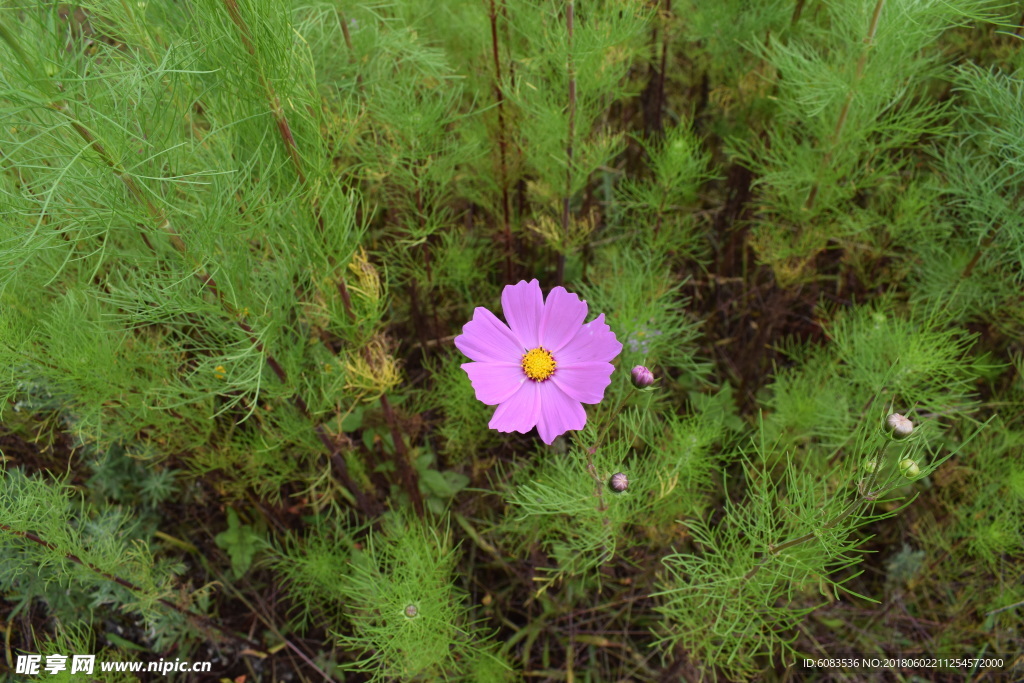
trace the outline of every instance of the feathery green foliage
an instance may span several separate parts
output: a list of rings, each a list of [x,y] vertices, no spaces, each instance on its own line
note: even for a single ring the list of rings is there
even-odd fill
[[[337,583],[337,594],[345,603],[345,612],[353,625],[354,635],[339,635],[341,643],[358,649],[369,648],[367,657],[345,667],[369,673],[372,680],[395,678],[406,680],[472,680],[473,668],[481,666],[474,659],[493,656],[475,643],[484,637],[469,621],[464,595],[452,586],[452,575],[457,559],[449,531],[418,520],[406,520],[396,516],[388,519],[384,533],[368,535],[366,550],[353,552],[346,578]]]
[[[95,654],[103,663],[209,662],[210,671],[171,671],[168,680],[595,681],[858,679],[867,668],[806,666],[809,656],[980,657],[977,663],[893,667],[895,678],[1021,677],[1024,465],[1022,335],[1024,126],[1021,4],[999,0],[900,0],[675,2],[532,0],[352,2],[264,0],[0,3],[0,576],[8,667],[16,671],[28,655]],[[560,285],[588,302],[588,321],[601,314],[623,347],[600,403],[585,405],[587,426],[553,441],[489,428],[495,408],[478,401],[453,341],[480,306],[499,314],[505,286],[536,278],[545,293]],[[654,386],[634,388],[629,371],[640,364],[652,371]],[[886,427],[891,412],[913,421],[907,439]],[[42,670],[26,678],[76,677]]]

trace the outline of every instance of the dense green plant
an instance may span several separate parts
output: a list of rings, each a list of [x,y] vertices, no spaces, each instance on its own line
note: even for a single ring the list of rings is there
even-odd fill
[[[218,680],[725,680],[859,677],[866,669],[804,668],[804,658],[835,655],[995,657],[1004,664],[944,665],[941,676],[1020,675],[1024,470],[1021,363],[1024,130],[1020,3],[979,0],[628,2],[562,0],[360,3],[276,0],[94,1],[0,5],[0,571],[8,668],[21,656],[90,653],[107,662],[209,661]],[[587,425],[544,445],[535,433],[496,432],[453,342],[481,307],[499,313],[506,285],[530,279],[580,295],[623,345],[600,403],[586,405]],[[901,664],[894,677],[934,677],[936,670]],[[892,412],[914,423],[906,439],[886,422]],[[630,383],[635,365],[651,370],[652,386]]]
[[[5,596],[11,606],[11,619],[30,608],[32,600],[45,598],[48,611],[57,624],[77,624],[82,614],[108,604],[137,613],[155,634],[154,647],[163,648],[196,640],[208,622],[202,615],[180,606],[178,592],[188,584],[175,579],[186,571],[181,561],[157,558],[130,511],[113,507],[96,508],[78,500],[66,482],[48,481],[42,476],[28,476],[16,469],[5,473],[0,498],[0,506]],[[206,587],[196,587],[187,604],[202,609],[206,601]]]

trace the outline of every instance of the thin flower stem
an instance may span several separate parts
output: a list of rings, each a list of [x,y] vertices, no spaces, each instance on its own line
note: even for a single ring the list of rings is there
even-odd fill
[[[588,454],[596,453],[597,449],[606,437],[610,429],[631,395],[632,391],[626,391],[615,408],[608,418],[593,445],[588,451]],[[645,419],[653,396],[653,391],[648,391],[647,402],[644,409],[643,416]]]
[[[669,19],[671,15],[671,0],[664,0],[664,29],[661,38],[661,51],[657,85],[655,111],[656,116],[654,130],[663,131],[662,118],[665,105],[665,89],[668,51],[670,42],[669,29]],[[661,218],[659,214],[658,225],[660,226]],[[657,235],[657,226],[653,234]]]
[[[966,279],[970,277],[984,252],[994,241],[998,233],[998,228],[995,228],[990,231],[979,245],[971,259],[965,267],[961,274],[961,279]]]
[[[586,461],[586,470],[595,483],[595,490],[594,495],[598,500],[597,512],[602,515],[602,527],[611,528],[611,520],[606,514],[608,507],[605,497],[605,489],[606,483],[599,474],[593,461],[593,456],[596,452],[603,434],[591,448],[584,449]],[[606,424],[604,434],[606,435],[608,426],[613,423],[615,418],[621,411],[629,394],[627,392]],[[644,409],[641,420],[645,419],[649,411],[649,407],[653,392],[648,392],[647,403]],[[607,554],[608,548],[604,544],[602,551]],[[637,427],[638,432],[643,421]],[[635,440],[637,432],[632,436]]]
[[[841,134],[845,127],[856,89],[863,75],[870,50],[873,46],[881,13],[886,0],[877,0],[870,22],[867,34],[863,41],[863,46],[857,63],[853,82],[848,91],[832,135],[832,145],[823,156],[817,176],[820,177],[832,161],[832,149],[838,144]],[[815,182],[810,191],[804,207],[808,211],[813,209],[820,186],[820,180]]]
[[[595,483],[595,496],[598,500],[597,512],[605,512],[608,508],[603,496],[604,486],[604,482],[599,475],[593,462],[592,456],[596,451],[585,449],[586,463],[586,469]],[[604,522],[607,527],[609,520],[605,517]]]
[[[805,4],[805,0],[797,0],[795,5],[793,15],[792,13],[790,24],[793,25],[797,24],[800,19]]]
[[[504,110],[505,98],[501,81],[501,68],[497,21],[497,8],[495,0],[489,0],[489,15],[492,49],[492,56],[494,67],[494,87],[497,106],[499,161],[499,182],[501,189],[501,196],[502,216],[504,235],[505,267],[505,276],[506,282],[511,282],[513,271],[512,255],[513,251],[513,241],[511,233],[511,201],[509,189],[507,156],[508,150],[508,140]]]
[[[343,11],[339,8],[337,11],[340,26],[343,34],[343,38],[349,53],[349,61],[354,61],[355,56],[348,23]]]
[[[575,63],[573,53],[574,13],[574,0],[567,0],[566,5],[568,93],[568,124],[566,154],[567,163],[566,168],[566,182],[563,203],[561,226],[564,240],[568,238],[569,232],[571,190],[574,166],[574,146],[576,109],[577,103]],[[562,285],[564,281],[565,257],[564,250],[560,248],[557,255],[556,278],[556,285]]]
[[[656,211],[657,219],[653,231],[653,235],[655,239],[659,236],[660,229],[663,221],[664,211],[668,196],[668,192],[663,190],[660,198],[658,207]]]
[[[608,508],[604,496],[604,489],[605,483],[598,473],[592,457],[605,437],[611,425],[624,407],[630,392],[626,392],[606,422],[598,438],[591,447],[583,449],[586,461],[586,470],[595,483],[595,496],[598,500],[597,512],[604,513]],[[653,392],[648,392],[647,403],[644,409],[642,418],[646,418]],[[610,526],[610,520],[604,516],[602,522],[606,526]],[[578,444],[581,448],[583,444]]]
[[[597,500],[597,506],[596,510],[601,516],[601,525],[609,530],[611,526],[611,520],[606,514],[608,507],[604,495],[605,483],[599,475],[593,462],[592,455],[597,451],[593,449],[586,449],[585,452],[587,471],[595,483],[594,495]],[[606,544],[602,544],[602,556],[607,556],[608,548]]]

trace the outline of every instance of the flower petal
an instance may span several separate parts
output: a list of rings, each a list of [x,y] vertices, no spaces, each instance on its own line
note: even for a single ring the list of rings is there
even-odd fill
[[[584,362],[597,361],[608,362],[615,358],[622,350],[622,345],[604,321],[604,314],[600,314],[597,318],[581,327],[575,335],[559,352],[556,358],[560,368],[569,365]]]
[[[513,363],[472,362],[461,364],[462,369],[468,374],[478,400],[487,405],[497,405],[507,400],[520,389],[520,385],[528,379],[520,365]]]
[[[515,432],[526,433],[536,425],[541,415],[541,402],[538,395],[539,384],[531,381],[523,383],[517,392],[497,407],[489,423],[490,428],[503,432]]]
[[[541,407],[539,421],[537,425],[540,436],[545,443],[550,445],[556,437],[569,430],[578,430],[583,428],[586,422],[586,413],[580,402],[569,397],[556,385],[546,382],[541,393]]]
[[[551,379],[568,397],[581,403],[594,404],[598,403],[603,399],[605,390],[610,383],[610,376],[614,369],[612,364],[605,362],[582,362],[566,365],[560,364]]]
[[[510,329],[486,308],[478,307],[474,310],[473,319],[464,326],[462,335],[457,336],[454,341],[457,348],[472,360],[483,362],[516,363],[521,360],[524,348]]]
[[[508,285],[504,288],[501,299],[504,315],[512,331],[525,349],[531,349],[540,345],[538,331],[543,309],[543,297],[538,281],[535,279],[528,282],[522,281],[514,285]]]
[[[562,286],[554,287],[549,293],[544,308],[539,327],[539,341],[542,346],[554,353],[566,345],[579,330],[588,312],[588,307],[585,301],[581,301],[578,295],[567,292]]]

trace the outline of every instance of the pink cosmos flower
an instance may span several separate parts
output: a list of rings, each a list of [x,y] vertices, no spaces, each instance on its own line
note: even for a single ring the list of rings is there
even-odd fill
[[[489,405],[498,405],[488,426],[499,431],[525,433],[536,426],[543,441],[548,444],[568,430],[581,430],[587,421],[582,403],[595,404],[601,402],[613,369],[611,362],[623,349],[601,315],[587,324],[582,324],[589,310],[586,303],[560,286],[552,289],[545,302],[537,279],[505,286],[502,296],[502,306],[508,326],[485,308],[477,306],[472,319],[454,341],[458,349],[473,361],[462,364],[471,381],[478,400]]]

